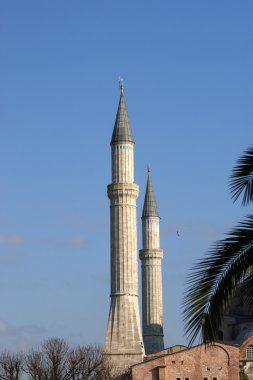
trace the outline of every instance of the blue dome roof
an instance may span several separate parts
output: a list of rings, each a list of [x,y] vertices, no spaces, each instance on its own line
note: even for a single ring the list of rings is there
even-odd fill
[[[253,337],[253,327],[250,327],[246,329],[241,332],[237,337],[235,341],[235,343],[240,345],[241,344],[247,339],[250,337]]]

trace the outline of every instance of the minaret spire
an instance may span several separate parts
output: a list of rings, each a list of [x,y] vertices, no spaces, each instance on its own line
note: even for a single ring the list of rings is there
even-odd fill
[[[142,217],[149,217],[153,216],[155,217],[159,217],[155,196],[152,183],[150,166],[148,164],[148,176],[144,204],[143,210]]]
[[[143,248],[140,252],[140,257],[142,264],[142,312],[143,334],[144,343],[146,354],[152,354],[164,349],[163,332],[163,314],[162,291],[162,272],[161,263],[163,256],[163,251],[160,247],[159,225],[160,221],[152,183],[150,167],[148,165],[148,175],[146,191],[142,216],[142,244]]]
[[[134,143],[134,141],[131,128],[128,114],[124,96],[124,84],[123,79],[120,79],[120,98],[117,113],[115,122],[111,141],[111,145],[116,144],[114,143],[125,142]]]
[[[144,348],[141,331],[138,298],[138,272],[137,239],[136,202],[139,191],[138,185],[134,183],[134,142],[126,107],[123,90],[123,84],[121,81],[120,85],[121,91],[118,109],[111,141],[112,175],[112,182],[108,187],[108,196],[110,200],[111,254],[111,300],[108,324],[106,338],[104,348],[104,354],[108,356],[113,366],[120,375],[132,365],[142,361],[144,356]]]
[[[121,94],[125,93],[124,92],[124,79],[123,78],[119,78],[119,82]]]

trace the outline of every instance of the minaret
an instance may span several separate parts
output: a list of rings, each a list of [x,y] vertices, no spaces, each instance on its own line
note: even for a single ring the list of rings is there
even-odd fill
[[[111,142],[112,176],[112,184],[108,185],[108,196],[110,200],[110,230],[111,252],[111,300],[108,324],[106,338],[104,348],[104,354],[109,358],[119,374],[124,372],[128,367],[143,360],[144,354],[144,349],[140,323],[139,307],[138,300],[138,273],[136,209],[136,201],[139,191],[138,185],[134,183],[134,142],[127,112],[124,96],[123,80],[120,84],[121,91],[118,109]]]
[[[152,184],[150,169],[148,167],[148,177],[144,204],[142,216],[142,240],[143,248],[140,252],[140,257],[142,264],[142,313],[143,335],[145,350],[146,354],[150,354],[155,353],[164,349],[163,332],[163,314],[162,291],[162,274],[161,261],[163,257],[163,251],[160,247],[159,225],[160,220]]]

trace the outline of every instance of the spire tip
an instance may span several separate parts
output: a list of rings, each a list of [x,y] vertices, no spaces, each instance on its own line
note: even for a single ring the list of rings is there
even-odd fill
[[[122,95],[124,92],[124,79],[120,77],[119,78],[119,85],[121,93]]]

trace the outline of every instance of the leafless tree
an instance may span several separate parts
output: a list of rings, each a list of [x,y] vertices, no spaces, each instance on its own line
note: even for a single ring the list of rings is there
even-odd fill
[[[20,380],[23,370],[24,357],[22,353],[11,353],[6,351],[0,354],[0,379],[3,380]]]
[[[73,350],[69,351],[69,362],[67,367],[68,369],[67,375],[65,380],[109,380],[113,379],[113,369],[108,360],[103,357],[102,349],[96,345],[90,345],[86,346],[80,346]]]
[[[65,340],[63,339],[52,337],[54,338],[47,339],[42,345],[42,351],[44,359],[44,365],[47,370],[49,380],[60,380],[65,379],[66,375],[69,351],[69,347]]]
[[[43,353],[39,351],[32,350],[26,357],[26,359],[25,372],[28,373],[33,380],[47,380],[48,378],[48,374],[45,365],[44,360]]]
[[[70,349],[67,343],[63,339],[55,338],[50,338],[45,341],[39,349],[31,351],[27,356],[25,370],[29,375],[32,380],[109,380],[113,379],[112,372],[112,368],[109,364],[108,360],[104,359],[101,348],[95,345],[79,346],[74,349]]]

